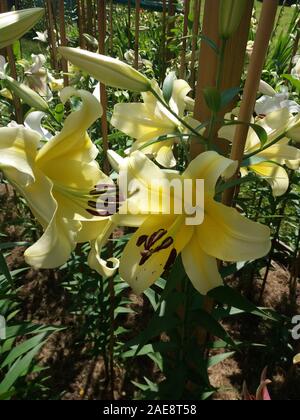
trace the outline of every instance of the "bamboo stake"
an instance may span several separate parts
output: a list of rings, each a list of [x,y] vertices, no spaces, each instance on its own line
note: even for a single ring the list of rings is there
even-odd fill
[[[110,33],[109,40],[109,49],[111,55],[113,52],[113,9],[113,2],[114,1],[110,0],[109,11],[109,35]]]
[[[128,48],[131,49],[131,0],[128,0]]]
[[[182,79],[185,77],[186,55],[187,42],[188,28],[188,21],[190,5],[190,0],[185,0],[184,16],[183,35],[181,52],[180,61],[179,78]]]
[[[238,86],[239,87],[244,67],[244,63],[252,13],[253,5],[253,0],[247,2],[245,13],[237,31],[230,39],[227,43],[225,53],[221,84],[221,90]],[[195,118],[203,122],[208,120],[211,116],[211,112],[207,107],[203,95],[203,88],[210,86],[216,86],[218,67],[218,56],[204,40],[201,44],[199,63],[199,67],[197,88],[195,106]],[[211,0],[205,3],[205,10],[203,26],[203,34],[214,41],[216,45],[220,48],[221,42],[218,32],[219,15],[218,13],[220,0]],[[195,332],[199,346],[203,347],[208,337],[207,331],[203,328],[198,328]],[[214,307],[215,303],[211,298],[206,297],[203,304],[203,308],[206,312],[211,313]],[[191,154],[192,158],[203,152],[203,147],[195,142],[192,143]],[[225,108],[218,117],[223,117],[226,111]],[[235,100],[229,105],[232,110]]]
[[[169,0],[168,3],[168,9],[167,30],[167,39],[166,54],[166,58],[167,64],[173,57],[174,59],[174,54],[169,47],[174,37],[172,32],[175,26],[175,21],[176,20],[172,19],[175,15],[176,9],[175,4],[175,0]]]
[[[114,318],[115,300],[114,279],[113,277],[109,279],[110,308],[110,327],[109,350],[109,367],[110,389],[110,398],[114,400],[115,372],[114,374],[114,347],[115,341],[114,334],[115,325]],[[107,174],[109,174],[110,166],[107,157],[107,152],[109,148],[108,137],[107,108],[107,98],[106,87],[101,82],[100,87],[100,96],[103,109],[103,115],[101,119],[103,150],[105,157],[103,170]],[[105,54],[106,19],[106,0],[98,0],[98,10],[99,50],[99,54]],[[112,254],[113,252],[113,245],[109,249]]]
[[[253,7],[253,0],[248,0],[245,12],[237,31],[227,42],[224,59],[224,64],[222,73],[221,90],[227,89],[240,86],[242,76],[244,68],[244,63]],[[203,88],[210,86],[216,86],[218,59],[216,52],[206,42],[202,40],[200,49],[198,79],[197,83],[194,116],[198,121],[204,122],[209,120],[211,116],[211,112],[207,106],[203,94]],[[218,24],[219,18],[218,13],[220,0],[211,0],[205,3],[205,8],[202,34],[212,40],[220,49],[221,41],[218,34]],[[204,151],[203,146],[193,140],[191,147],[191,157],[194,158],[200,153]],[[222,119],[227,111],[228,112],[235,107],[237,97],[228,106],[219,113],[218,119]],[[228,143],[221,142],[215,137],[214,142],[225,151],[226,147],[228,147]],[[218,125],[215,128],[215,135],[218,130]]]
[[[240,166],[243,159],[244,151],[249,128],[247,124],[251,122],[251,117],[252,117],[264,63],[268,49],[269,43],[273,28],[277,12],[278,0],[265,0],[263,3],[262,10],[255,41],[253,53],[251,57],[242,101],[239,116],[239,120],[245,122],[246,124],[239,125],[236,129],[231,152],[231,159],[239,162],[239,167],[237,172],[233,179],[237,178]],[[235,188],[226,190],[224,194],[223,201],[225,205],[231,205],[234,195]]]
[[[100,82],[100,94],[101,102],[103,109],[103,114],[101,122],[102,130],[103,147],[103,151],[105,156],[104,168],[104,172],[108,174],[110,167],[107,158],[107,152],[109,148],[108,137],[107,109],[107,98],[106,87]],[[98,0],[98,25],[99,37],[98,41],[99,43],[99,53],[105,55],[105,48],[106,26],[106,0]]]
[[[8,46],[7,48],[6,46],[6,52],[11,73],[11,75],[16,81],[17,79],[17,71],[15,62],[15,58],[13,52],[12,46]],[[14,105],[16,122],[19,124],[23,124],[23,118],[22,107],[21,103],[20,98],[13,93],[12,95],[13,97],[13,101]],[[1,6],[0,13],[3,13],[8,11],[8,9],[7,0],[3,0]]]
[[[85,47],[85,42],[83,36],[84,31],[83,27],[82,10],[82,5],[81,0],[77,0],[77,10],[78,20],[79,38],[79,44],[81,49],[84,49]]]
[[[56,42],[55,29],[53,13],[52,4],[51,0],[46,0],[48,27],[48,39],[50,44],[52,61],[53,68],[58,71],[57,54]]]
[[[134,59],[134,65],[135,69],[138,69],[139,59],[139,38],[140,14],[140,6],[141,2],[140,0],[136,0],[135,5],[135,51],[134,49],[135,54]]]
[[[59,8],[60,26],[60,37],[61,45],[63,46],[67,46],[66,30],[65,25],[65,9],[64,0],[60,0]],[[69,85],[68,68],[68,62],[63,57],[61,60],[63,73],[64,85],[65,87]]]
[[[195,86],[196,74],[195,64],[196,62],[196,56],[198,44],[199,24],[200,20],[201,2],[201,0],[195,0],[194,3],[194,8],[193,12],[194,16],[193,27],[192,38],[192,42],[191,63],[191,87],[194,93]]]
[[[87,28],[86,11],[86,2],[85,0],[81,0],[81,7],[82,19],[82,23],[83,33],[87,33],[89,32]]]
[[[166,22],[167,12],[167,5],[166,0],[163,0],[163,4],[162,21],[162,30],[161,49],[161,68],[160,81],[161,83],[164,79],[166,71],[166,32],[167,26]]]
[[[93,24],[93,9],[92,0],[87,0],[86,10],[87,18],[87,32],[92,35],[95,36]]]

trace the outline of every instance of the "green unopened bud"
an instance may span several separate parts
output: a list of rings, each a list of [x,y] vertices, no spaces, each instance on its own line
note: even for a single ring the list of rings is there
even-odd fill
[[[24,84],[22,83],[17,82],[17,81],[10,77],[6,76],[5,80],[8,88],[11,91],[17,96],[30,106],[38,110],[46,112],[50,109],[49,108],[47,104],[43,98],[34,91]]]
[[[219,33],[220,37],[224,39],[228,39],[235,33],[238,28],[245,10],[246,5],[248,0],[220,0],[219,19]]]
[[[59,51],[63,57],[102,83],[109,86],[122,89],[126,89],[137,92],[145,92],[151,90],[151,82],[142,74],[127,64],[123,62],[113,58],[80,49],[67,47],[60,47]]]
[[[0,49],[1,49],[12,44],[23,36],[27,32],[40,20],[44,13],[44,9],[40,8],[33,8],[10,12],[0,14]]]

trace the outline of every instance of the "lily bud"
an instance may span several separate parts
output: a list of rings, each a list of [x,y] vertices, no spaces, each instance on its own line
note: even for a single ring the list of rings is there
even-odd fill
[[[113,169],[117,172],[121,171],[120,170],[120,167],[124,161],[124,158],[123,158],[114,151],[110,149],[107,152],[107,156],[110,164]]]
[[[151,82],[142,74],[127,64],[116,59],[95,53],[75,48],[65,47],[60,47],[59,51],[63,57],[102,83],[109,86],[122,89],[126,89],[137,92],[145,92],[151,90]]]
[[[276,95],[276,91],[267,83],[265,81],[261,80],[259,86],[259,92],[265,95],[272,97]]]
[[[18,11],[14,11],[0,14],[0,49],[12,44],[23,36],[27,32],[40,20],[44,13],[44,9],[40,8],[31,8]]]
[[[38,110],[46,112],[49,110],[48,106],[44,99],[34,91],[24,84],[18,82],[12,78],[8,76],[6,76],[5,80],[7,85],[9,89],[13,92],[27,104],[32,107]]]
[[[221,38],[225,39],[229,39],[237,30],[243,16],[247,2],[247,0],[221,0],[220,4],[219,15],[219,34]]]

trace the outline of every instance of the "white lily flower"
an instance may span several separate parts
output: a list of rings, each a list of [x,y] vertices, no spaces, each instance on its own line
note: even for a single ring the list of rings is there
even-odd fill
[[[289,93],[287,88],[283,87],[279,93],[277,93],[273,96],[264,95],[256,101],[255,112],[259,115],[267,115],[272,112],[276,111],[280,109],[287,108],[291,114],[298,113],[300,112],[300,105],[296,102],[292,100],[289,100]]]
[[[294,57],[293,62],[295,65],[296,66],[292,69],[291,74],[293,77],[299,80],[300,80],[300,55],[298,55]]]
[[[36,31],[36,35],[38,35],[32,39],[34,40],[37,40],[41,42],[46,43],[48,42],[48,31],[46,30],[43,32]]]

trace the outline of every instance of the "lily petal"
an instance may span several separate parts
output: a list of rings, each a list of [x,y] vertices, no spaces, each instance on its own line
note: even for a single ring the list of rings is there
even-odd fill
[[[150,112],[147,104],[137,103],[132,103],[130,104],[119,104],[115,105],[113,115],[111,119],[111,124],[116,128],[129,136],[142,141],[148,141],[164,135],[170,134],[177,130],[173,122],[169,121],[167,118],[157,117],[154,113]]]
[[[35,181],[35,177],[33,171],[33,166],[37,148],[41,138],[39,134],[33,131],[26,129],[21,126],[17,127],[10,127],[0,128],[0,166],[6,174],[6,175],[13,183],[23,186],[25,186]]]
[[[287,173],[285,169],[275,163],[269,162],[263,162],[256,165],[252,165],[250,168],[261,177],[267,181],[270,185],[272,189],[274,196],[280,196],[284,194],[288,190],[289,184],[289,178]]]
[[[270,229],[266,226],[249,220],[241,215],[237,210],[216,202],[211,199],[207,199],[205,203],[205,213],[204,222],[195,228],[198,236],[198,240],[204,252],[213,257],[226,261],[246,261],[263,257],[268,253],[271,247],[270,234]]]
[[[110,236],[113,232],[115,228],[114,222],[113,224],[111,220],[106,220],[102,222],[101,230],[101,234],[97,238],[97,239],[91,242],[91,251],[88,258],[88,263],[91,268],[98,272],[102,277],[106,278],[110,277],[114,275],[119,266],[119,260],[116,258],[110,258],[107,260],[101,259],[101,252],[103,247],[107,242]],[[111,267],[107,266],[110,262]]]
[[[204,295],[205,295],[211,290],[223,284],[223,281],[219,273],[216,259],[206,254],[201,247],[197,235],[193,235],[190,242],[188,244],[182,251],[182,261],[186,272],[189,278],[197,291]]]
[[[64,264],[70,256],[71,252],[75,249],[77,232],[80,230],[80,222],[68,220],[63,218],[56,212],[41,238],[32,246],[25,251],[24,255],[26,263],[38,269],[42,268],[45,269],[50,269],[58,267]]]
[[[66,87],[61,93],[61,98],[64,104],[71,96],[79,96],[82,100],[81,108],[77,111],[70,114],[65,121],[62,131],[58,134],[39,151],[37,158],[37,162],[40,168],[47,162],[56,160],[54,166],[59,158],[63,160],[69,159],[91,161],[97,156],[98,152],[96,146],[94,146],[86,132],[89,127],[101,116],[103,111],[101,106],[95,97],[89,92],[81,90],[77,91],[71,87]]]
[[[192,90],[188,83],[184,80],[179,79],[181,80],[175,80],[173,86],[172,96],[169,104],[172,110],[178,114],[181,118],[184,114],[184,111],[186,107],[186,104],[185,100],[189,92]]]
[[[175,236],[171,239],[171,228],[173,223],[176,222],[176,217],[167,216],[159,217],[152,217],[150,216],[138,230],[133,235],[126,247],[123,253],[120,264],[120,275],[132,288],[136,294],[141,293],[153,284],[161,275],[164,272],[168,265],[175,261],[176,256],[179,254],[189,241],[193,233],[193,227],[188,228],[184,224],[180,227]],[[165,230],[164,236],[158,241],[154,243],[150,248],[154,250],[164,239],[169,246],[162,247],[161,250],[153,251],[148,258],[142,257],[145,244],[142,243],[143,240],[151,237]]]
[[[204,179],[205,183],[205,190],[211,194],[214,194],[216,184],[219,178],[226,172],[226,177],[230,177],[235,173],[237,169],[238,163],[224,157],[213,151],[208,151],[210,152],[205,152],[199,155],[191,162],[186,170],[183,175],[184,178],[191,179]]]

